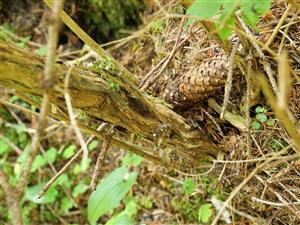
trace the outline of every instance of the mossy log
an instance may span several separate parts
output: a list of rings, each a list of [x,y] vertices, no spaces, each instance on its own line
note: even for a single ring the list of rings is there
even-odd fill
[[[169,167],[183,169],[189,166],[198,164],[203,160],[211,159],[215,157],[220,150],[212,143],[208,139],[206,135],[197,130],[192,131],[191,127],[184,118],[177,114],[165,104],[159,102],[143,93],[120,72],[113,70],[109,70],[80,67],[70,67],[56,63],[56,80],[55,85],[51,93],[51,116],[63,120],[68,120],[67,111],[64,96],[64,80],[67,73],[70,72],[70,79],[68,91],[71,96],[74,109],[83,115],[86,121],[104,121],[115,125],[117,131],[112,142],[114,145],[141,155],[154,162]],[[5,41],[0,41],[0,86],[13,90],[22,98],[32,104],[35,102],[37,107],[39,106],[37,99],[42,97],[43,90],[39,84],[39,79],[44,67],[44,59],[32,53],[22,49],[17,48]],[[84,125],[79,123],[81,129],[86,132],[97,134],[95,130],[88,128]],[[129,141],[133,134],[142,138],[137,139]],[[98,133],[97,137],[103,137],[103,134]]]

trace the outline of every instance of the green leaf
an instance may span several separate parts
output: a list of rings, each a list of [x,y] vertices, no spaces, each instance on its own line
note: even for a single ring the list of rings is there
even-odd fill
[[[26,133],[24,132],[20,132],[18,135],[19,144],[20,143],[25,143],[25,145],[28,140],[28,137]]]
[[[222,4],[222,1],[211,1],[208,3],[207,1],[203,0],[195,0],[192,5],[188,8],[187,13],[189,15],[195,16],[199,18],[200,19],[209,18],[215,15],[216,15]]]
[[[35,172],[37,169],[42,167],[47,164],[47,162],[45,158],[41,155],[37,155],[34,160],[32,164],[31,169],[30,171],[33,172]]]
[[[247,23],[251,26],[254,27],[257,23],[259,18],[255,11],[254,12],[254,8],[253,8],[255,0],[251,1],[241,1],[240,6],[241,4],[242,13],[242,17],[245,21]]]
[[[3,155],[10,152],[11,149],[9,145],[5,142],[3,138],[0,138],[0,155]]]
[[[74,167],[73,172],[76,176],[78,174],[81,173],[81,168],[80,164],[76,164]]]
[[[275,124],[275,120],[273,119],[269,119],[267,122],[268,127],[269,126],[273,126]]]
[[[189,195],[193,193],[195,189],[195,187],[194,180],[192,178],[189,178],[185,179],[185,180],[183,184],[184,193],[187,195]]]
[[[71,188],[70,187],[72,183],[69,178],[69,176],[65,173],[61,175],[53,184],[53,186],[59,185],[63,186],[67,188]]]
[[[265,14],[266,12],[270,10],[272,3],[272,1],[270,0],[256,0],[256,3],[255,8],[257,12],[261,15]]]
[[[122,160],[122,165],[125,166],[134,165],[132,166],[137,166],[142,162],[143,158],[141,156],[127,152],[127,153],[123,159]]]
[[[39,185],[32,186],[27,188],[25,192],[25,199],[26,199],[35,203],[40,204],[51,203],[55,201],[58,194],[58,192],[54,186],[50,187],[50,188],[43,197],[39,198],[37,198],[38,193],[41,191],[44,185],[45,184],[37,184]]]
[[[216,15],[222,4],[222,1],[211,1],[208,3],[207,1],[203,0],[195,0],[191,6],[188,9],[186,13],[187,15],[196,16],[199,20],[212,17],[212,16]],[[192,23],[192,19],[190,17],[185,26],[187,26],[191,24]]]
[[[94,140],[88,145],[88,149],[91,151],[94,150],[97,146],[98,145],[98,141]]]
[[[63,213],[68,213],[71,208],[73,207],[73,204],[72,200],[67,197],[63,197],[60,202],[60,208]]]
[[[121,212],[116,215],[115,215],[104,225],[129,225],[134,224],[133,217],[136,215],[137,211],[137,204],[132,200],[126,204],[126,208]]]
[[[251,0],[253,1],[245,0],[241,0],[240,3],[241,8],[242,12],[242,16],[246,23],[248,23],[250,26],[255,27],[259,19],[259,16],[261,16],[269,10],[271,6],[271,0]]]
[[[153,202],[151,197],[147,196],[142,196],[139,201],[140,201],[140,204],[147,209],[151,209],[153,206]]]
[[[262,106],[257,106],[255,109],[256,114],[257,113],[261,113],[266,112],[265,108],[261,107]]]
[[[262,128],[262,126],[259,122],[255,121],[254,122],[253,121],[251,125],[252,129],[257,130],[263,129]]]
[[[216,23],[216,27],[218,31],[219,35],[222,40],[226,40],[231,34],[234,26],[234,15],[233,17],[234,11],[235,11],[237,6],[236,2],[228,2],[224,1],[223,8],[223,10],[219,18],[218,17],[218,22]]]
[[[56,161],[57,153],[58,152],[56,148],[54,147],[52,147],[48,149],[45,154],[48,160],[52,163],[54,163]]]
[[[47,161],[43,155],[40,154],[36,156],[32,164],[31,170],[29,171],[34,172],[38,169],[46,165],[47,163]],[[51,147],[46,151],[45,155],[50,162],[53,163],[55,162],[57,154],[57,149],[53,147]]]
[[[199,208],[198,215],[198,221],[204,223],[210,222],[209,221],[213,213],[212,206],[212,204],[208,203],[203,205]]]
[[[88,189],[88,185],[87,185],[82,182],[81,181],[78,185],[77,183],[77,187],[76,185],[72,193],[73,197],[75,197],[75,198],[79,195],[83,193]]]
[[[20,178],[21,172],[24,165],[26,161],[29,151],[29,150],[31,147],[30,142],[24,149],[22,153],[17,159],[17,163],[15,163],[14,168],[15,177],[18,179]]]
[[[20,38],[22,39],[15,44],[21,48],[27,48],[28,44],[29,40],[30,42],[31,36],[26,36],[28,37]]]
[[[133,185],[137,177],[137,173],[133,172],[129,173],[128,169],[124,167],[120,167],[113,171],[110,175],[103,179],[101,183],[98,185],[96,190],[92,194],[89,199],[88,204],[88,218],[89,222],[93,224],[96,223],[99,218],[104,214],[110,211],[116,207],[120,204],[120,202]]]
[[[72,145],[70,145],[64,149],[62,157],[65,159],[69,159],[70,158],[75,154],[76,147],[73,143]]]
[[[23,133],[24,133],[26,129],[26,125],[24,123],[20,123],[22,124],[18,124],[16,127],[16,130],[18,134]]]
[[[262,113],[258,113],[256,116],[256,119],[260,122],[262,123],[267,121],[267,116],[266,115]]]
[[[37,53],[38,53],[39,56],[45,56],[46,54],[47,46],[45,45],[39,48]]]

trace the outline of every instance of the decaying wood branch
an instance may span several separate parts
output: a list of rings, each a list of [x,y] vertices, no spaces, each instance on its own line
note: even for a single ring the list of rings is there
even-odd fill
[[[198,164],[201,160],[216,156],[219,150],[207,139],[206,135],[198,131],[192,131],[190,126],[185,119],[160,102],[140,92],[136,86],[122,76],[122,72],[113,68],[109,69],[77,67],[72,69],[69,85],[69,90],[72,100],[73,107],[87,119],[95,121],[104,121],[113,124],[119,128],[112,141],[113,144],[128,150],[132,150],[126,139],[132,134],[139,134],[144,140],[138,143],[133,143],[131,147],[139,146],[139,151],[134,152],[142,155],[149,155],[151,161],[160,161],[163,165],[180,168],[190,165]],[[26,102],[29,99],[39,99],[42,95],[42,91],[38,84],[38,79],[44,68],[44,60],[41,58],[27,51],[21,50],[12,46],[4,41],[0,41],[0,85],[7,88],[14,90],[18,93],[22,93],[22,98],[26,97]],[[67,111],[63,93],[65,76],[69,68],[66,65],[56,64],[56,84],[50,97],[52,105],[51,115],[56,118],[67,117]],[[86,130],[80,125],[80,129]],[[144,143],[141,148],[140,143]]]

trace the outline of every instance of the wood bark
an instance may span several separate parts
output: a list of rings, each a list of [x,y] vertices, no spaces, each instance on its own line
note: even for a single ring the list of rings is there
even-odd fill
[[[115,125],[117,130],[112,141],[112,144],[135,153],[141,155],[157,164],[161,164],[168,167],[174,167],[180,169],[199,164],[203,160],[211,159],[215,157],[220,150],[212,143],[208,139],[206,135],[197,130],[192,131],[191,127],[184,118],[177,114],[165,104],[148,95],[139,91],[135,84],[122,75],[122,72],[112,68],[107,70],[107,69],[76,67],[71,68],[65,65],[57,63],[55,73],[58,78],[55,83],[54,89],[51,94],[51,116],[60,120],[68,121],[67,111],[64,96],[64,80],[66,73],[70,70],[69,92],[72,98],[72,103],[74,108],[80,115],[79,126],[83,131],[94,134],[99,138],[103,138],[105,134],[97,133],[96,131],[84,124],[89,123],[97,124],[97,122],[104,121]],[[0,85],[13,91],[26,101],[38,107],[43,90],[39,84],[39,77],[43,71],[44,63],[44,59],[30,52],[15,47],[5,41],[0,41]],[[141,138],[129,139],[133,136]]]

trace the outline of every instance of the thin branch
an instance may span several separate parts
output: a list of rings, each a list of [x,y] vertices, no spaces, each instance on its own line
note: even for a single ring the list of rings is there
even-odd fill
[[[67,170],[78,157],[82,154],[83,150],[82,146],[81,149],[74,155],[73,156],[58,172],[50,179],[40,192],[37,197],[40,198],[46,194],[46,193],[54,182]],[[93,140],[95,136],[93,135],[91,135],[88,139],[86,143],[86,145],[89,145]],[[97,132],[99,132],[103,130],[105,123],[103,123],[97,128]]]
[[[90,185],[90,189],[93,191],[95,191],[100,175],[101,168],[103,167],[104,159],[105,161],[106,154],[110,146],[110,145],[114,131],[112,126],[110,130],[107,133],[109,134],[105,135],[105,136],[104,140],[103,140],[101,149],[97,159],[95,167]]]
[[[237,17],[240,23],[244,30],[247,34],[251,43],[256,50],[259,56],[262,60],[262,62],[264,69],[266,72],[268,76],[269,80],[276,95],[278,94],[278,89],[275,78],[274,78],[272,70],[269,62],[268,62],[266,57],[262,50],[259,46],[255,41],[255,39],[250,30],[246,24],[238,14]]]
[[[251,123],[250,110],[250,106],[251,88],[251,80],[252,72],[251,74],[252,68],[252,58],[253,56],[251,52],[250,51],[248,62],[248,66],[246,76],[247,87],[246,96],[246,109],[245,113],[247,130],[247,153],[249,157],[251,154],[252,139],[251,138]]]
[[[47,125],[47,116],[49,111],[50,103],[50,91],[54,85],[54,68],[56,51],[58,40],[58,36],[60,24],[59,25],[60,21],[58,17],[59,12],[63,9],[64,0],[59,1],[55,1],[53,8],[52,21],[48,21],[51,23],[49,27],[49,41],[47,47],[46,63],[45,64],[44,75],[40,83],[41,87],[44,89],[43,98],[41,105],[41,111],[36,127],[36,132],[33,138],[30,151],[29,152],[28,157],[24,165],[17,188],[18,191],[22,192],[28,181],[28,178],[33,160],[39,149],[41,136],[43,131]]]
[[[289,202],[283,203],[273,202],[266,200],[260,199],[253,196],[252,197],[251,199],[254,201],[262,203],[268,205],[275,206],[279,206],[279,207],[283,206],[292,205],[300,205],[300,202]]]
[[[289,4],[288,5],[284,13],[279,21],[276,26],[272,34],[268,40],[265,45],[265,47],[269,47],[271,43],[272,43],[280,29],[281,29],[281,27],[284,22],[289,14],[289,12],[292,6],[293,5]]]
[[[230,94],[232,86],[233,74],[234,66],[235,68],[234,61],[237,50],[238,47],[240,43],[239,39],[234,45],[231,52],[229,60],[229,66],[227,78],[225,86],[225,90],[223,104],[220,115],[220,119],[222,119],[224,118],[224,114],[226,110],[229,99]]]
[[[88,155],[88,149],[83,137],[83,136],[80,131],[80,130],[77,125],[75,113],[74,113],[72,105],[71,100],[70,94],[68,92],[69,80],[71,72],[73,67],[70,67],[66,75],[64,86],[64,94],[65,100],[67,107],[67,109],[69,116],[71,124],[80,143],[81,147],[83,150],[83,155],[82,162],[83,170],[85,170],[87,165]]]

